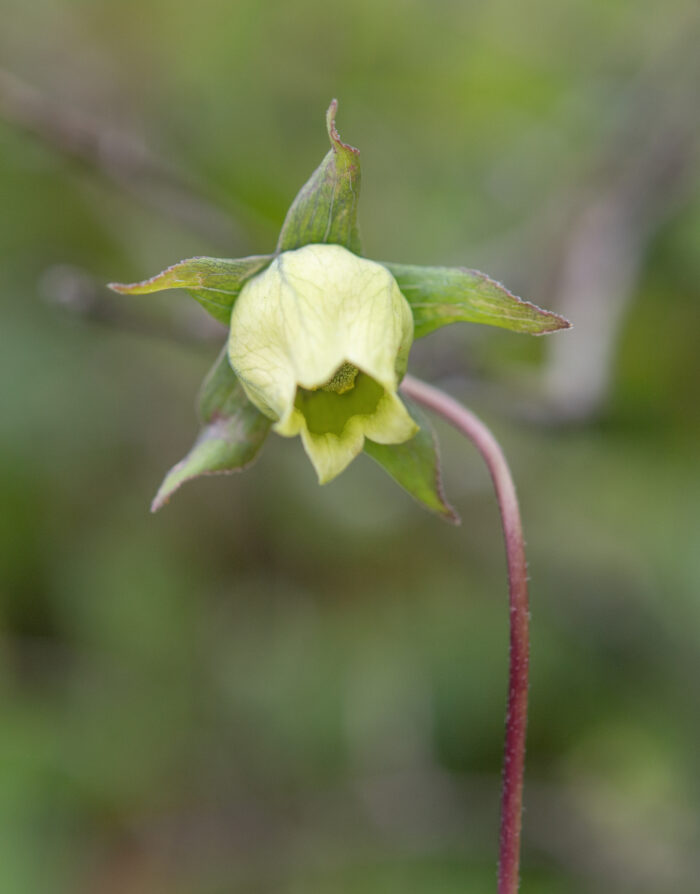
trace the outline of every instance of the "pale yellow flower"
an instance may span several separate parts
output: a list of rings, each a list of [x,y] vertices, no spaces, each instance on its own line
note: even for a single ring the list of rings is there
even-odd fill
[[[413,335],[412,310],[386,267],[362,258],[335,244],[313,244],[278,255],[265,270],[246,282],[233,308],[229,341],[229,360],[249,399],[274,422],[273,429],[283,436],[300,435],[305,449],[316,470],[321,484],[332,480],[362,451],[365,437],[379,444],[397,444],[408,440],[419,430],[396,392],[405,370]]]

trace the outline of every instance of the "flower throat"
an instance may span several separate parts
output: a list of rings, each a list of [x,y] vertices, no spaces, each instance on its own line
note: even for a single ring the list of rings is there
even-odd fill
[[[350,390],[354,387],[356,378],[359,372],[358,368],[345,361],[337,370],[330,380],[319,388],[324,391],[343,394]]]

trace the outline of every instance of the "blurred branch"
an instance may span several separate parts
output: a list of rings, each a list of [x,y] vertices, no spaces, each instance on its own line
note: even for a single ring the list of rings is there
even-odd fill
[[[697,52],[698,22],[696,9],[689,5],[687,14],[664,21],[666,33],[655,40],[653,55],[645,57],[636,74],[607,91],[602,104],[595,104],[601,119],[608,119],[607,132],[574,184],[549,195],[522,224],[493,241],[480,244],[482,255],[497,259],[504,278],[521,282],[521,292],[570,319],[575,327],[562,338],[546,339],[545,367],[536,375],[518,370],[517,380],[494,381],[493,376],[482,377],[477,367],[467,379],[462,375],[452,386],[465,394],[465,389],[499,406],[500,412],[546,424],[585,422],[602,412],[611,388],[618,337],[635,296],[651,242],[667,221],[697,194],[700,147],[700,118],[695,112],[700,71],[700,56]],[[428,361],[422,375],[445,382],[464,366],[462,342],[457,343],[457,358],[451,353],[448,339],[444,336],[436,354],[428,355],[421,344],[419,348]],[[520,147],[506,149],[500,162],[512,167]],[[597,125],[605,134],[606,124]]]
[[[233,245],[245,245],[247,241],[241,228],[235,225],[229,214],[216,206],[212,200],[203,195],[200,188],[171,164],[155,156],[141,139],[117,129],[43,93],[6,70],[0,69],[0,116],[10,124],[38,138],[53,150],[109,179],[166,217],[184,225],[230,252]]]
[[[547,272],[530,288],[539,303],[557,310],[574,322],[574,331],[565,337],[547,340],[547,362],[540,381],[531,383],[530,393],[544,392],[544,400],[535,398],[529,407],[520,393],[513,409],[511,394],[492,382],[471,381],[471,386],[515,413],[546,422],[586,421],[601,411],[609,393],[619,332],[634,296],[649,243],[665,222],[692,193],[700,143],[700,119],[694,112],[699,65],[693,24],[679,17],[666,44],[609,106],[617,109],[614,131],[572,196],[570,190],[553,198],[544,220],[531,219],[527,228],[512,243],[531,246],[524,267]],[[232,245],[246,242],[239,228],[182,173],[150,152],[143,141],[54,100],[7,71],[0,69],[0,115],[13,125],[36,136],[53,149],[109,179],[162,214],[199,232],[230,255]],[[464,366],[461,342],[453,357],[444,351],[429,358],[429,379]],[[114,318],[98,308],[97,297],[86,318]],[[135,316],[121,328],[138,329]],[[518,255],[512,244],[501,249],[507,254]],[[176,339],[190,341],[177,332]]]
[[[112,329],[177,343],[188,346],[219,344],[225,339],[227,329],[193,304],[178,309],[170,319],[163,318],[153,319],[131,311],[128,300],[123,297],[116,297],[107,291],[106,287],[85,271],[69,265],[55,265],[44,272],[39,283],[40,294],[48,303],[61,308],[87,323],[105,325]]]
[[[550,414],[558,421],[586,420],[601,411],[609,391],[619,332],[639,280],[649,243],[668,218],[689,198],[696,180],[700,140],[700,119],[693,112],[697,102],[698,58],[693,29],[680,32],[650,69],[644,71],[619,101],[621,124],[579,191],[558,246],[547,242],[553,263],[548,291],[542,296],[545,306],[552,306],[574,322],[574,331],[565,339],[548,340],[548,360],[543,380]]]

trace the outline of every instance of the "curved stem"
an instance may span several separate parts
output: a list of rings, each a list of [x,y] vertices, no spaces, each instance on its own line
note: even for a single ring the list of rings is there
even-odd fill
[[[509,582],[510,626],[510,657],[502,795],[498,883],[498,894],[516,894],[519,886],[519,870],[528,690],[529,650],[529,616],[527,570],[521,521],[514,483],[503,452],[490,430],[470,411],[442,391],[410,376],[405,376],[401,388],[407,396],[437,413],[474,443],[487,464],[495,489],[500,511],[505,541]]]

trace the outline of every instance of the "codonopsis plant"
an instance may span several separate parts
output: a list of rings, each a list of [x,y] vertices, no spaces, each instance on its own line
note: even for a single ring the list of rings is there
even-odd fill
[[[331,149],[290,206],[274,253],[238,259],[198,257],[182,261],[147,280],[131,285],[111,284],[111,288],[124,294],[142,294],[177,288],[186,289],[212,316],[229,327],[228,341],[203,384],[199,399],[200,432],[189,454],[168,472],[151,506],[158,511],[183,483],[198,476],[239,471],[252,463],[270,431],[285,437],[299,436],[322,484],[333,480],[364,450],[419,502],[452,524],[460,521],[443,494],[435,435],[419,404],[436,412],[471,440],[485,459],[495,486],[504,529],[510,593],[510,665],[503,781],[498,894],[515,894],[518,885],[529,658],[529,621],[526,565],[518,505],[508,466],[493,435],[470,411],[439,390],[405,374],[412,341],[452,322],[483,323],[537,336],[570,327],[566,320],[519,298],[483,273],[464,268],[432,267],[372,261],[362,256],[357,220],[360,180],[359,151],[341,141],[335,126],[336,101],[331,102],[326,119]]]

